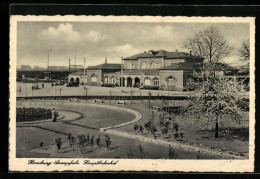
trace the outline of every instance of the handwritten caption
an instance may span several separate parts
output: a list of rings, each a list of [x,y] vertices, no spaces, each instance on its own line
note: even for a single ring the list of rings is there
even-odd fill
[[[66,161],[58,160],[53,161],[37,160],[28,160],[28,165],[45,165],[49,167],[49,166],[54,165],[61,165],[65,166],[78,165],[88,165],[92,166],[97,165],[116,165],[118,164],[118,160],[100,160],[96,161],[92,160],[85,160],[81,161],[77,160]]]

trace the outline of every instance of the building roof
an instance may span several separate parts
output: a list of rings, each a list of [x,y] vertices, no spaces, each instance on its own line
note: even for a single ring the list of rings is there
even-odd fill
[[[122,59],[125,60],[137,60],[139,58],[149,58],[160,57],[164,57],[166,59],[176,59],[193,58],[198,58],[195,56],[189,54],[191,53],[181,52],[177,52],[179,51],[173,52],[168,52],[164,50],[157,50],[159,51],[150,50],[150,51],[142,53],[132,56],[124,58]]]
[[[84,71],[79,71],[71,73],[68,75],[83,75],[84,77]],[[86,75],[86,74],[85,73],[85,75]]]
[[[165,68],[161,68],[158,70],[196,70],[200,69],[198,64],[194,63],[185,62],[181,62],[181,63],[172,64],[172,65],[164,67]]]
[[[96,66],[90,66],[86,69],[89,70],[120,70],[121,68],[121,64],[103,63],[105,64],[101,64]]]

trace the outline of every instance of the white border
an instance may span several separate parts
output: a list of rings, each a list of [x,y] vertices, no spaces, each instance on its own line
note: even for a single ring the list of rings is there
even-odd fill
[[[10,129],[10,135],[9,140],[10,144],[9,151],[9,171],[62,171],[66,170],[81,171],[172,171],[195,172],[254,172],[255,126],[255,77],[254,73],[255,69],[255,17],[180,17],[142,16],[75,16],[69,15],[67,16],[11,16],[10,23],[10,67],[9,71],[10,75],[9,79],[10,83],[9,88],[10,86],[10,112],[9,110],[10,121],[9,125]],[[92,166],[86,165],[73,165],[64,167],[64,166],[53,165],[50,167],[43,165],[39,166],[35,165],[27,165],[28,159],[22,158],[16,158],[16,79],[16,63],[17,53],[16,49],[17,39],[17,21],[67,21],[90,22],[191,22],[214,23],[250,23],[250,99],[249,132],[250,130],[249,139],[249,145],[254,145],[249,147],[249,160],[167,160],[159,159],[155,160],[149,159],[150,160],[142,159],[144,160],[134,159],[119,159],[118,164],[114,166],[110,165],[96,165]],[[37,158],[38,161],[42,160],[47,161],[54,161],[59,158]],[[82,163],[84,159],[80,158],[78,159],[74,158],[73,161],[78,160]],[[60,159],[67,163],[73,159]],[[101,159],[91,159],[92,162],[97,161]]]

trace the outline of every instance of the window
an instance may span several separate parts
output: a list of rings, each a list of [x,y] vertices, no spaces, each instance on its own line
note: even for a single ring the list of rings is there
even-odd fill
[[[109,83],[110,81],[109,77],[105,77],[104,79],[104,83]]]
[[[158,78],[154,78],[153,81],[153,85],[155,86],[159,86],[159,79]]]
[[[145,69],[146,69],[146,63],[142,63],[142,67],[140,68]]]
[[[166,81],[168,85],[174,85],[177,80],[177,79],[171,76],[167,78]]]
[[[159,69],[160,67],[160,63],[156,63],[156,69]]]
[[[92,83],[93,82],[97,82],[97,76],[96,75],[92,75],[91,78]]]
[[[145,78],[144,83],[145,86],[150,86],[151,84],[151,79],[149,78]]]
[[[111,80],[112,84],[116,84],[117,83],[117,79],[114,77],[112,77]]]

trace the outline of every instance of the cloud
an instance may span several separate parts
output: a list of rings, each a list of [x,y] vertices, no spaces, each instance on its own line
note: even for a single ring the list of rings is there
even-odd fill
[[[140,53],[140,50],[139,50],[135,48],[130,44],[127,43],[127,44],[117,46],[113,48],[112,49],[112,50],[115,54],[115,56],[122,57],[122,56],[124,57],[131,56],[135,54]]]
[[[161,40],[159,39],[165,40],[169,40],[173,39],[174,35],[174,30],[171,26],[167,25],[161,26],[163,25],[158,25],[154,27],[149,30],[143,30],[142,33],[149,38],[147,39],[150,40],[148,39],[153,40]]]
[[[103,40],[107,39],[106,38],[106,36],[105,35],[101,35],[98,31],[94,31],[92,30],[86,34],[85,37],[87,41],[91,41],[96,42]]]
[[[43,40],[45,39],[48,40],[54,40],[54,41],[58,40],[65,41],[69,41],[76,42],[81,40],[81,38],[80,33],[74,30],[72,25],[69,23],[61,23],[63,24],[58,24],[60,25],[56,28],[51,26],[46,29],[43,29],[39,34],[39,38]]]

